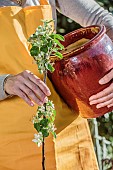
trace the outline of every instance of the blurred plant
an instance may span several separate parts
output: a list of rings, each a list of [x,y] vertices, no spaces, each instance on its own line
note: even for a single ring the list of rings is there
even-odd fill
[[[99,4],[110,12],[113,13],[113,0],[96,0]]]
[[[97,118],[98,123],[99,133],[100,135],[105,137],[105,138],[109,140],[113,143],[113,112],[109,113],[108,113],[103,116],[99,118]]]
[[[68,33],[81,27],[80,25],[71,19],[67,17],[66,17],[57,11],[57,15],[58,19],[57,24],[57,32],[63,35]],[[113,0],[96,0],[97,4],[98,2],[99,4],[110,12],[113,13]]]
[[[57,22],[57,32],[60,34],[65,35],[65,34],[70,32],[81,27],[80,25],[71,19],[67,17],[66,17],[60,13],[58,11],[57,14],[58,17]]]

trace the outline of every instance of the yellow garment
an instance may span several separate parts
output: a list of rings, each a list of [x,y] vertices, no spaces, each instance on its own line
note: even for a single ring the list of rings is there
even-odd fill
[[[55,145],[56,155],[56,160],[57,170],[99,170],[98,167],[96,160],[95,154],[93,150],[93,143],[92,143],[89,129],[88,125],[87,120],[84,119],[80,117],[79,117],[68,126],[58,134]]]
[[[37,105],[33,107],[28,106],[21,98],[16,96],[0,102],[0,165],[0,170],[41,170],[41,148],[38,148],[35,143],[31,142],[36,132],[31,121],[32,117],[36,112],[37,108]],[[41,24],[41,19],[52,19],[52,13],[50,5],[48,4],[46,0],[40,0],[40,6],[31,7],[27,7],[23,9],[20,7],[4,7],[0,8],[0,74],[17,74],[27,69],[29,70],[39,77],[42,77],[37,72],[37,65],[33,64],[33,60],[29,54],[27,40],[28,38],[35,30]],[[94,158],[94,165],[96,161],[94,157],[94,152],[92,148],[91,140],[90,135],[87,135],[87,131],[88,127],[83,126],[84,131],[77,132],[82,138],[82,134],[85,138],[80,142],[74,135],[68,136],[72,125],[75,126],[77,122],[78,113],[74,114],[62,100],[55,91],[50,81],[48,79],[48,86],[50,87],[52,94],[51,99],[54,101],[57,113],[56,121],[56,125],[59,132],[64,129],[61,133],[59,133],[56,142],[55,147],[51,137],[47,138],[46,147],[46,166],[47,170],[56,170],[58,166],[58,170],[75,170],[75,168],[70,169],[71,163],[74,164],[77,160],[78,164],[81,160],[79,154],[79,150],[74,154],[75,150],[70,158],[66,154],[64,160],[64,152],[62,149],[59,154],[59,142],[62,141],[60,145],[61,148],[64,147],[63,139],[67,138],[65,144],[72,140],[74,145],[70,146],[75,148],[75,144],[79,148],[79,144],[85,140],[87,140],[86,145],[90,147],[86,149],[92,154],[91,163]],[[82,122],[81,123],[81,131],[82,129],[82,124],[87,124],[85,119],[79,118]],[[92,167],[87,167],[87,170],[97,170],[92,163]],[[70,167],[68,169],[67,163],[69,159],[70,163]],[[76,123],[70,125],[69,124],[76,119]],[[72,151],[65,149],[65,153]],[[59,156],[56,160],[55,154]],[[68,124],[67,130],[63,128],[65,128]],[[62,157],[63,162],[62,163],[60,157]],[[78,160],[75,155],[79,156]],[[88,156],[88,162],[90,159]],[[85,159],[85,160],[87,164],[87,160]],[[79,169],[76,167],[77,170]],[[84,164],[83,167],[84,170]]]

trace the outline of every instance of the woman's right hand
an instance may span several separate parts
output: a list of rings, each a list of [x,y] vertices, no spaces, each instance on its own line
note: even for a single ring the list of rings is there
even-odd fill
[[[48,101],[47,96],[50,96],[51,94],[51,93],[49,89],[43,81],[35,75],[29,71],[27,70],[24,71],[16,75],[11,76],[7,77],[6,82],[5,80],[4,88],[5,92],[12,95],[16,95],[25,100],[25,102],[31,106],[34,106],[34,102],[39,105],[42,105]]]

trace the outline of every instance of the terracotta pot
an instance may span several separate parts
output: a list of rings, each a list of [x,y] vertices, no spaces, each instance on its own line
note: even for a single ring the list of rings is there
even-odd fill
[[[99,92],[108,86],[109,86],[109,84],[103,85],[99,85],[98,81],[101,78],[113,68],[113,44],[109,37],[105,34],[106,30],[104,26],[90,26],[88,27],[79,29],[72,32],[66,35],[65,36],[65,42],[61,42],[65,47],[65,48],[71,44],[83,38],[89,39],[89,41],[83,44],[79,47],[76,49],[69,51],[64,51],[63,55],[64,57],[63,59],[59,61],[55,61],[55,70],[53,74],[49,73],[49,77],[53,83],[56,89],[61,96],[64,100],[72,109],[77,110],[77,103],[81,112],[81,116],[87,118],[93,118],[98,117],[104,114],[113,110],[113,107],[108,109],[107,107],[96,109],[95,105],[90,106],[89,103],[89,98],[90,96]]]

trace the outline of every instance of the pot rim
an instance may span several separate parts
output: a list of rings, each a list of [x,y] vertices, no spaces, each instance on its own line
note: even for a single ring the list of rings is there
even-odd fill
[[[66,38],[66,37],[76,34],[79,32],[82,32],[87,30],[91,28],[97,28],[95,27],[99,28],[99,32],[92,38],[90,40],[79,47],[69,52],[63,53],[63,58],[66,59],[64,58],[69,58],[73,55],[79,54],[80,53],[85,50],[85,51],[94,44],[99,41],[104,34],[105,34],[106,30],[105,26],[103,25],[93,25],[89,26],[75,30],[65,35],[64,36],[65,40]],[[64,42],[60,42],[63,44],[64,46]]]

